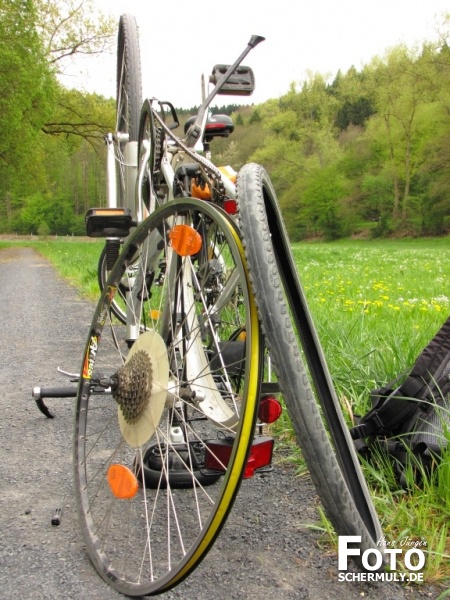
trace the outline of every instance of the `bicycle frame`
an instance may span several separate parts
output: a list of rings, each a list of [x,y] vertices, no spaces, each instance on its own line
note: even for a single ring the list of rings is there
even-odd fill
[[[228,82],[247,54],[265,38],[254,35],[236,61],[226,69],[202,103],[195,119],[189,128],[184,141],[176,136],[165,122],[164,111],[168,107],[172,114],[175,126],[179,125],[175,112],[171,104],[152,98],[144,101],[141,110],[139,141],[129,141],[127,135],[120,132],[106,135],[107,153],[107,195],[109,208],[116,208],[118,204],[117,184],[120,178],[123,191],[123,201],[126,208],[130,209],[135,223],[139,224],[161,204],[174,201],[175,197],[174,191],[177,168],[188,161],[198,163],[200,167],[214,171],[229,198],[236,198],[236,187],[229,178],[221,174],[212,162],[208,144],[203,145],[209,106],[224,85]],[[203,389],[216,390],[204,399],[205,411],[210,419],[218,425],[233,431],[239,421],[236,415],[224,401],[221,392],[215,387],[208,360],[199,337],[189,351],[189,359],[187,363],[188,379],[191,373],[204,373],[194,392],[201,395]],[[152,157],[157,150],[155,136],[145,137],[145,123],[149,126],[151,134],[155,132],[157,127],[164,131],[164,142],[160,163],[160,180],[165,190],[164,198],[159,198],[154,185]],[[187,305],[193,304],[193,288],[185,283],[194,277],[193,269],[189,277],[190,262],[185,261],[182,295]],[[130,341],[139,337],[139,325],[135,324],[134,315],[127,312],[127,337]],[[237,286],[237,278],[231,277],[218,300],[222,304],[234,293],[233,285]],[[171,257],[167,257],[167,277],[176,277],[176,269]],[[150,264],[158,240],[148,240],[147,255]],[[193,315],[188,320],[186,327],[195,331],[199,326],[197,316]],[[129,293],[130,305],[140,304],[133,289]],[[174,307],[165,306],[165,319],[170,320]],[[210,316],[219,311],[220,307],[211,306],[208,310]],[[147,199],[143,194],[144,181],[150,182],[146,189]],[[133,287],[137,290],[141,289],[142,283],[136,282]],[[205,156],[200,155],[199,150],[205,150]]]
[[[120,132],[110,133],[105,137],[107,147],[107,204],[110,209],[118,206],[117,182],[119,177],[123,179],[124,199],[124,206],[130,210],[137,224],[156,208],[157,204],[155,190],[150,187],[150,196],[147,209],[142,194],[142,183],[145,178],[153,148],[154,140],[128,141],[127,135]],[[173,191],[175,176],[174,164],[176,163],[179,153],[187,150],[191,157],[196,154],[194,159],[215,169],[207,149],[205,158],[198,153],[198,146],[202,144],[206,126],[209,106],[221,89],[228,82],[249,52],[258,44],[265,39],[261,36],[253,35],[242,53],[217,81],[208,96],[203,100],[194,122],[190,127],[184,140],[174,135],[169,127],[165,126],[164,121],[159,118],[154,107],[156,103],[162,108],[167,105],[174,109],[169,103],[162,103],[153,98],[145,101],[142,108],[148,111],[152,119],[157,119],[172,141],[172,147],[166,141],[161,160],[161,170],[168,192],[165,202],[175,199]],[[227,193],[233,198],[236,192],[234,184],[227,177],[220,175],[222,183]],[[142,148],[144,154],[139,158],[139,144]],[[119,144],[123,144],[123,152],[118,152]]]
[[[264,38],[254,35],[233,66],[215,65],[211,81],[214,85],[182,138],[176,136],[164,117],[167,107],[178,124],[172,104],[148,98],[142,105],[139,118],[141,80],[137,28],[131,15],[122,15],[119,27],[117,127],[126,130],[106,135],[108,208],[90,209],[86,217],[87,235],[113,241],[99,256],[99,281],[102,291],[85,345],[77,389],[52,388],[32,390],[38,407],[48,417],[53,418],[41,399],[45,397],[76,397],[74,462],[75,494],[86,546],[95,568],[107,583],[123,594],[139,597],[167,591],[188,576],[210,549],[225,522],[243,478],[271,469],[274,438],[263,435],[263,426],[280,418],[281,406],[273,395],[283,391],[301,447],[323,505],[338,535],[362,531],[362,546],[371,551],[382,533],[319,344],[295,270],[276,197],[268,175],[260,165],[243,165],[238,175],[238,187],[213,164],[209,150],[210,138],[224,134],[208,124],[208,107],[221,90],[254,89],[245,66],[236,74],[243,57]],[[278,381],[272,382],[268,347],[273,357]],[[307,372],[300,357],[302,348],[308,362]],[[308,370],[319,400],[308,383]],[[239,205],[239,224],[232,219]],[[220,126],[227,128],[227,117],[221,117]],[[129,238],[121,252],[119,244]]]
[[[217,425],[233,432],[239,423],[236,413],[231,410],[213,381],[210,365],[205,353],[201,337],[194,335],[186,358],[187,380],[195,380],[192,390],[202,411]],[[188,331],[198,331],[200,327],[197,315],[185,310],[194,304],[194,296],[201,287],[196,278],[190,259],[185,259],[182,266],[181,291],[182,303],[174,298],[164,306],[162,318],[162,337],[167,341],[171,336],[175,338],[181,334],[181,328],[172,324],[173,314],[183,314],[182,325]],[[137,322],[143,301],[141,291],[145,285],[142,270],[137,278],[128,279],[127,306],[132,308],[127,311],[127,341],[135,340],[139,337],[141,325]],[[213,317],[232,297],[238,285],[238,275],[235,270],[228,279],[215,303],[209,306],[203,297],[202,302],[206,308],[204,315],[206,325],[214,332]],[[148,270],[156,271],[155,257],[160,256],[158,246],[163,238],[156,229],[148,238],[142,255]],[[166,256],[166,277],[175,282],[181,275],[174,251]],[[181,340],[179,346],[179,362],[183,364],[184,358]],[[226,379],[225,384],[232,398],[231,383]],[[215,341],[215,349],[218,350],[220,340],[213,334]],[[180,216],[176,224],[181,224],[183,220]],[[177,387],[179,383],[174,381],[173,388]],[[208,397],[204,393],[205,389],[209,390]]]

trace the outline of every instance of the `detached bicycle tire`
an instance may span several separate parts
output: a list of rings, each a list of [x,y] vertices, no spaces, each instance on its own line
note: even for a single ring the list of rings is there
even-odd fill
[[[265,169],[258,164],[246,164],[238,173],[237,184],[240,228],[263,332],[283,394],[286,406],[311,476],[326,513],[338,535],[359,535],[363,538],[360,545],[361,555],[365,549],[376,548],[382,532],[378,518],[337,399],[333,394],[331,380],[323,381],[327,376],[324,360],[310,316],[306,326],[297,319],[299,309],[308,310],[302,305],[301,290],[273,186]],[[300,345],[305,353],[308,371],[302,359]],[[310,381],[319,381],[315,390]]]

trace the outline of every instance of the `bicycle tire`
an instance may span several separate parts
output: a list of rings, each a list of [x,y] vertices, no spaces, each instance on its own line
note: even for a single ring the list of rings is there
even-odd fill
[[[186,577],[206,555],[225,522],[239,488],[254,434],[263,359],[258,316],[250,285],[243,247],[235,224],[223,211],[206,202],[184,199],[161,206],[138,227],[123,248],[102,293],[95,312],[83,357],[76,406],[74,460],[76,503],[89,557],[102,578],[119,592],[133,597],[165,592]],[[203,242],[185,255],[178,245],[179,224],[192,226],[188,233]],[[110,310],[113,299],[126,305],[129,325],[133,320],[131,329],[115,319]],[[132,483],[126,494],[114,485],[115,469]],[[213,245],[222,262],[211,257]],[[130,330],[135,333],[135,342],[129,344]]]
[[[118,204],[121,207],[128,206],[130,200],[127,196],[126,168],[129,164],[131,159],[125,155],[126,148],[129,147],[130,142],[137,142],[139,133],[139,122],[142,99],[142,81],[140,52],[138,28],[135,16],[128,14],[122,14],[119,23],[117,45],[117,70],[116,93],[116,148]],[[134,185],[133,189],[127,193],[134,198]],[[137,158],[133,155],[132,161],[136,160],[137,168]]]
[[[137,142],[139,133],[139,122],[142,99],[142,86],[140,53],[138,29],[135,17],[129,14],[124,14],[120,16],[117,41],[116,90],[116,124],[115,143],[117,206],[130,208],[130,196],[134,197],[134,185],[127,194],[127,180],[126,167],[130,160],[125,154],[125,149],[129,142]],[[122,240],[107,240],[98,261],[97,275],[100,289],[102,291],[111,269],[121,249]],[[122,321],[125,317],[118,306],[113,306],[114,313]],[[132,209],[134,214],[134,201],[131,201]]]
[[[292,289],[293,283],[301,290],[290,251],[282,248],[282,241],[287,239],[273,186],[265,169],[258,164],[247,164],[240,171],[237,178],[237,196],[239,212],[239,222],[265,341],[270,353],[297,439],[311,476],[326,513],[338,535],[361,535],[361,554],[368,549],[377,548],[377,542],[382,536],[382,530],[337,398],[328,396],[326,386],[313,386],[315,372],[324,365],[318,365],[319,359],[324,363],[317,336],[312,339],[305,339],[302,325],[295,317],[299,301]],[[300,338],[309,371],[305,368],[299,344]],[[317,357],[310,349],[314,346],[319,353]],[[361,556],[354,561],[362,567]],[[277,231],[275,223],[281,224]],[[314,328],[311,320],[308,327]]]
[[[142,84],[140,50],[138,29],[135,17],[129,14],[122,14],[119,23],[117,47],[117,70],[116,93],[116,131],[130,135],[128,141],[137,141],[138,137],[140,111],[142,102]]]

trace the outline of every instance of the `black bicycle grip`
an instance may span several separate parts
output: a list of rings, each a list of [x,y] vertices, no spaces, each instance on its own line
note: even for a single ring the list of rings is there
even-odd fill
[[[77,388],[73,386],[65,386],[63,387],[34,387],[32,391],[32,396],[35,400],[45,398],[63,398],[76,397],[77,392]]]
[[[251,48],[253,48],[261,42],[265,40],[265,37],[257,35],[252,35],[252,36],[248,44]]]

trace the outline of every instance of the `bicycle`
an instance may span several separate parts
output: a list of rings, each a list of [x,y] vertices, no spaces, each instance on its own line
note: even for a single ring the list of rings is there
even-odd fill
[[[108,238],[98,267],[102,293],[89,331],[77,393],[74,462],[77,507],[89,555],[102,578],[125,595],[150,595],[166,591],[186,577],[206,555],[225,522],[242,479],[271,466],[273,439],[255,433],[256,421],[273,422],[279,415],[279,407],[272,394],[280,388],[267,377],[267,347],[310,472],[327,513],[339,535],[362,535],[361,549],[376,547],[381,530],[330,379],[290,255],[274,191],[266,171],[258,165],[245,165],[238,174],[236,183],[210,161],[209,143],[216,136],[230,135],[233,125],[227,118],[208,119],[208,107],[218,92],[250,94],[254,86],[253,72],[240,62],[264,38],[253,36],[244,52],[231,66],[217,65],[212,74],[213,91],[205,98],[196,117],[187,124],[183,139],[173,133],[179,123],[172,103],[149,99],[141,103],[139,48],[136,23],[130,15],[120,17],[118,45],[117,132],[108,136],[108,180],[110,204],[107,209],[92,209],[87,216],[87,233]],[[304,348],[316,393],[312,389],[300,355]],[[305,318],[297,318],[299,302]]]
[[[91,210],[86,217],[88,234],[109,238],[99,269],[103,290],[91,325],[81,371],[77,397],[74,462],[77,506],[89,555],[102,577],[119,591],[130,596],[160,593],[179,583],[202,560],[224,523],[243,478],[270,467],[274,439],[254,432],[257,417],[267,423],[279,414],[279,406],[271,395],[278,386],[263,380],[264,348],[239,231],[231,213],[235,208],[225,191],[235,186],[207,159],[195,151],[196,137],[225,135],[224,120],[207,122],[206,108],[217,91],[234,73],[233,91],[248,91],[249,68],[237,67],[248,51],[263,39],[255,36],[236,63],[217,76],[214,95],[206,99],[183,143],[173,136],[166,112],[177,122],[175,110],[171,104],[147,99],[141,106],[138,129],[135,122],[136,86],[131,86],[129,74],[137,72],[129,47],[136,47],[132,17],[124,16],[119,31],[119,80],[118,123],[129,131],[116,133],[109,138],[114,148],[114,161],[108,161],[110,169],[119,163],[118,178],[109,172],[110,189],[118,181],[117,206]],[[192,198],[195,187],[198,195],[210,196],[207,200]],[[134,151],[130,167],[121,168]]]

